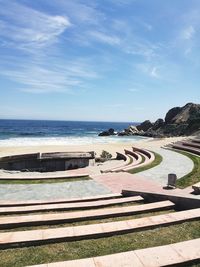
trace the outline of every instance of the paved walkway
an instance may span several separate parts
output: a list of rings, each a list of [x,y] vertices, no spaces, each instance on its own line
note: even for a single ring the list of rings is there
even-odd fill
[[[51,200],[55,199],[68,198],[79,198],[93,196],[98,195],[102,195],[111,193],[111,191],[103,185],[95,181],[91,180],[83,180],[85,181],[65,182],[61,183],[31,184],[0,184],[0,200],[34,200],[32,199],[39,200],[46,200],[50,199]]]
[[[163,161],[159,165],[155,167],[140,173],[141,176],[148,179],[155,181],[160,184],[164,185],[167,184],[167,178],[169,173],[174,173],[176,174],[178,178],[180,178],[187,174],[191,172],[193,168],[193,162],[188,157],[176,152],[160,148],[161,149],[154,149],[154,151],[158,153],[163,157]]]

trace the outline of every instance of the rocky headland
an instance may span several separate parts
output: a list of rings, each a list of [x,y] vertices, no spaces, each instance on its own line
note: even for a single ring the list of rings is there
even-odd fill
[[[112,128],[106,131],[101,132],[98,136],[109,136],[113,135],[124,136],[129,136],[136,135],[148,137],[159,137],[157,138],[168,137],[184,136],[195,135],[200,135],[200,104],[188,103],[182,107],[175,107],[169,110],[166,114],[164,119],[160,118],[153,122],[149,121],[151,120],[146,120],[140,124],[135,126],[131,125],[126,129],[120,132],[116,132]]]

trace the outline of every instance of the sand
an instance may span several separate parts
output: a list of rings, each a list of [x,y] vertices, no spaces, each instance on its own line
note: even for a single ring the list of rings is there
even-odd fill
[[[0,156],[14,155],[19,154],[29,153],[42,152],[61,152],[66,151],[64,152],[77,151],[85,152],[88,151],[94,151],[98,154],[97,155],[101,154],[102,150],[105,150],[112,154],[115,158],[116,152],[123,152],[125,148],[126,149],[131,149],[132,146],[154,150],[154,148],[158,148],[164,146],[173,142],[179,141],[185,139],[185,137],[173,137],[169,138],[155,139],[151,138],[143,139],[139,141],[136,141],[128,143],[110,143],[102,144],[80,145],[70,145],[64,146],[59,145],[32,146],[10,147],[0,147]]]

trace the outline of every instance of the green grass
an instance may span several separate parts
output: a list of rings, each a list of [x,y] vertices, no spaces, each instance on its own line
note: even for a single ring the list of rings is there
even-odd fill
[[[156,166],[159,165],[162,161],[163,160],[161,155],[155,152],[151,152],[154,154],[155,158],[153,162],[142,167],[135,168],[133,169],[128,171],[129,173],[133,174],[147,170]]]
[[[169,244],[189,240],[200,237],[200,221],[184,222],[182,224],[159,228],[122,235],[114,236],[105,238],[93,239],[70,242],[65,242],[47,245],[35,246],[24,248],[9,249],[0,251],[0,266],[5,267],[20,267],[30,265],[69,260],[92,257],[116,253],[138,249]]]
[[[4,179],[0,179],[0,185],[3,184],[38,184],[55,183],[73,182],[76,181],[87,180],[92,179],[88,176],[83,176],[85,177],[78,177],[55,179],[54,178],[48,179],[36,179],[38,180],[33,179],[21,180],[9,179],[9,180]]]
[[[177,187],[182,189],[192,185],[196,183],[200,182],[200,157],[194,155],[187,152],[183,152],[178,150],[173,150],[175,151],[186,156],[192,160],[194,165],[193,170],[188,174],[177,180],[176,185]]]

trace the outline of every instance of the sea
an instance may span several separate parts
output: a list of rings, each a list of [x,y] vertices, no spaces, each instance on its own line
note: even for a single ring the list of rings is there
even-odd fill
[[[134,142],[138,140],[145,139],[144,137],[134,136],[119,136],[99,137],[98,134],[103,131],[112,128],[116,131],[121,131],[126,128],[130,125],[135,125],[138,123],[130,122],[98,122],[76,121],[60,121],[38,120],[7,120],[3,119],[5,120],[0,120],[0,147],[23,146],[30,146],[53,145],[79,145],[96,144],[113,143]]]

